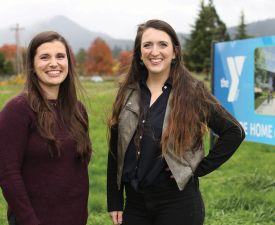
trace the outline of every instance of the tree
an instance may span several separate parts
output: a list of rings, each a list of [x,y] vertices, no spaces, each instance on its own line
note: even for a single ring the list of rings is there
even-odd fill
[[[247,32],[246,28],[247,26],[245,22],[245,19],[243,10],[242,9],[240,19],[240,23],[237,28],[237,34],[235,36],[235,40],[240,40],[244,39],[251,38],[254,36],[252,35],[248,35]]]
[[[16,60],[16,45],[14,44],[4,44],[1,48],[0,46],[0,51],[4,53],[5,54],[5,58],[15,58]]]
[[[74,54],[70,45],[68,43],[68,46],[72,60],[75,67],[77,66],[77,60],[75,58]]]
[[[121,48],[115,45],[113,49],[113,57],[114,59],[118,59],[119,55],[122,50]]]
[[[5,59],[5,54],[4,53],[0,51],[0,74],[3,72]]]
[[[120,65],[119,72],[122,73],[126,70],[131,63],[133,56],[133,52],[130,50],[126,51],[121,51],[119,55],[118,60],[120,63]]]
[[[185,66],[191,71],[200,72],[205,72],[207,75],[207,80],[210,71],[211,65],[211,44],[213,40],[222,41],[226,41],[230,40],[230,36],[226,31],[226,26],[220,19],[213,4],[213,0],[209,0],[209,5],[207,6],[204,5],[204,1],[201,1],[201,8],[198,17],[195,22],[195,25],[192,26],[193,30],[191,32],[190,38],[185,38],[185,43],[183,47],[183,57]]]
[[[118,61],[122,63],[120,64],[130,65],[132,60],[133,54],[134,53],[130,50],[126,51],[121,51],[118,58]]]
[[[84,75],[85,70],[84,69],[84,64],[87,58],[86,53],[86,51],[82,48],[80,48],[76,56],[77,64],[78,73],[81,75]]]
[[[17,49],[15,44],[4,44],[1,48],[0,46],[0,51],[4,53],[6,59],[10,59],[13,60],[13,59],[17,60]],[[19,50],[19,63],[21,71],[23,68],[24,70],[25,64],[25,62],[24,61],[26,57],[26,49],[24,47],[20,47]],[[16,61],[15,61],[16,63],[18,62]]]
[[[256,87],[264,89],[264,87],[263,83],[267,82],[266,81],[267,75],[267,70],[266,72],[267,67],[266,56],[264,52],[263,52],[261,48],[256,48],[254,54],[254,75],[255,85]]]
[[[86,72],[87,74],[91,74],[98,73],[99,75],[106,74],[113,74],[112,68],[114,64],[114,61],[112,56],[112,52],[110,48],[102,38],[96,38],[89,49],[88,50],[87,55],[87,59],[85,62],[85,66]]]
[[[12,75],[16,73],[14,69],[13,63],[9,58],[4,65],[4,66],[3,70],[4,74],[8,75]]]
[[[26,63],[27,53],[27,49],[23,49],[21,53],[22,58],[23,70],[25,70]]]

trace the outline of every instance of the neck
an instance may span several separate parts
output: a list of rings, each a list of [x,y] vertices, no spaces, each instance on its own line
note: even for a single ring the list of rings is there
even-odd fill
[[[159,74],[155,74],[149,73],[148,76],[146,83],[148,87],[159,86],[161,86],[161,88],[169,77],[169,73],[163,74],[164,75]]]
[[[52,86],[46,86],[42,84],[40,84],[41,87],[45,93],[46,97],[46,99],[57,99],[58,97],[59,89],[60,85]]]

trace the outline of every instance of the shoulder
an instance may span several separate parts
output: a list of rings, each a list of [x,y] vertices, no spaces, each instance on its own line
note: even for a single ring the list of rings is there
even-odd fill
[[[23,96],[19,95],[9,100],[5,105],[2,111],[15,112],[26,112],[26,113],[30,111],[31,109],[26,100]]]
[[[35,118],[35,114],[32,110],[23,96],[16,96],[8,101],[3,108],[0,113],[0,118],[2,122],[5,121],[13,121],[13,123],[22,121],[27,122],[28,122]]]

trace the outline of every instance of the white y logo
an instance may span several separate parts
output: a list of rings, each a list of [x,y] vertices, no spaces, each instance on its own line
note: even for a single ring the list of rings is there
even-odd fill
[[[230,87],[228,98],[228,102],[234,102],[235,99],[237,94],[239,82],[239,77],[237,76],[241,76],[241,74],[243,67],[245,59],[245,56],[236,56],[235,58],[231,57],[228,57],[227,60],[231,77],[232,83]]]

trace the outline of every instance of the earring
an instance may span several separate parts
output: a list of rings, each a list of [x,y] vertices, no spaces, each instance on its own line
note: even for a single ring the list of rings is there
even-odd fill
[[[140,65],[143,66],[145,65],[143,61],[141,59]]]
[[[171,62],[171,64],[175,65],[176,64],[176,60],[172,59]]]

